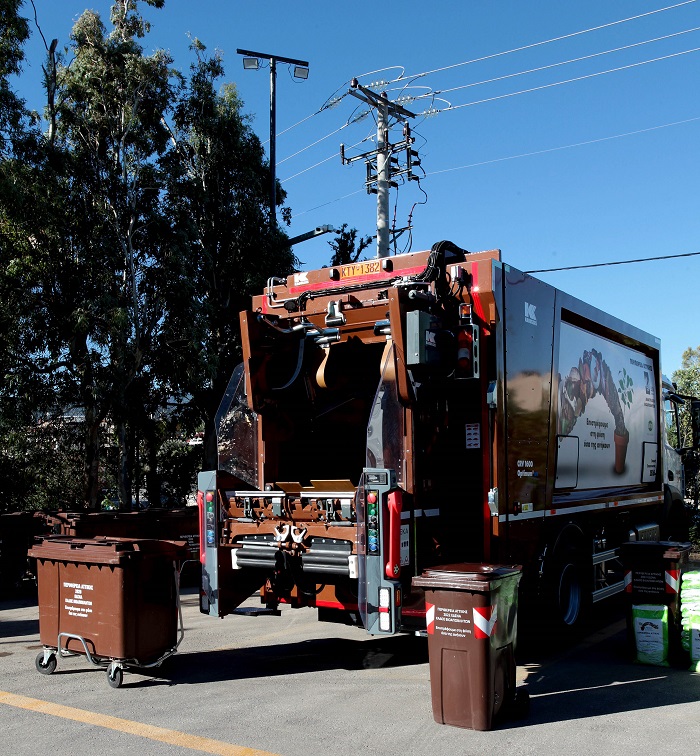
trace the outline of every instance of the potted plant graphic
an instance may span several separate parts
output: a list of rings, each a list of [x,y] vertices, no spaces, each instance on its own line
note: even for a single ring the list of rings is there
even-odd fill
[[[619,415],[615,417],[616,423],[614,434],[615,452],[615,472],[621,474],[624,470],[625,466],[627,449],[629,442],[629,432],[626,426],[624,418],[625,412],[630,410],[634,397],[632,377],[627,372],[624,368],[618,372],[619,377],[617,384],[617,391],[620,403],[621,411]]]

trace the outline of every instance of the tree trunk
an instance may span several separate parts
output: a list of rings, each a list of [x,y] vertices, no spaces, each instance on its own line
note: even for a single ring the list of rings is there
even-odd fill
[[[130,452],[129,443],[126,426],[123,420],[117,421],[117,431],[119,452],[119,456],[117,470],[117,479],[120,511],[131,511],[132,505],[132,484],[129,461]]]
[[[154,422],[147,419],[143,426],[145,451],[145,463],[144,467],[146,480],[146,487],[149,504],[152,508],[161,506],[161,477],[157,462],[157,455],[159,446]]]
[[[213,416],[208,416],[205,421],[203,444],[203,470],[216,470],[218,467],[218,455],[216,430]]]
[[[93,408],[87,407],[85,413],[85,483],[84,504],[87,509],[98,509],[100,504],[99,475],[99,437],[100,421],[96,416]]]

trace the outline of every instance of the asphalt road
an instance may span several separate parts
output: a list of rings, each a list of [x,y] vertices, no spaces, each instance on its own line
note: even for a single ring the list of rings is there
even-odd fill
[[[196,594],[191,588],[183,594],[185,634],[179,653],[154,675],[126,671],[122,688],[109,688],[104,670],[90,667],[82,657],[61,659],[53,676],[39,675],[33,661],[40,650],[38,608],[31,598],[0,601],[0,754],[70,756],[79,753],[122,755],[215,753],[253,756],[264,752],[288,756],[368,754],[384,755],[525,754],[687,754],[700,750],[700,676],[684,670],[637,665],[628,660],[623,613],[618,605],[600,615],[590,633],[572,647],[547,634],[546,616],[533,625],[532,633],[519,646],[518,680],[528,688],[532,703],[527,718],[504,722],[491,732],[478,732],[436,724],[432,717],[426,640],[407,636],[377,640],[354,628],[317,623],[314,610],[283,610],[280,617],[228,617],[220,621],[199,614]]]

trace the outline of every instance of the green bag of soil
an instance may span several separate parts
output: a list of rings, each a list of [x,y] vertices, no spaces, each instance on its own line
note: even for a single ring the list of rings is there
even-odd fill
[[[632,617],[636,651],[636,660],[641,663],[658,666],[669,666],[668,659],[668,610],[667,606],[647,605],[632,606]]]

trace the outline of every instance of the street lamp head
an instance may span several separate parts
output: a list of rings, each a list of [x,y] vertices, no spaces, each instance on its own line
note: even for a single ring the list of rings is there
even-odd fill
[[[309,69],[308,67],[296,65],[293,71],[293,75],[295,78],[304,80],[308,79],[309,73]]]
[[[245,70],[258,70],[259,66],[259,59],[256,57],[243,57],[243,66]]]

